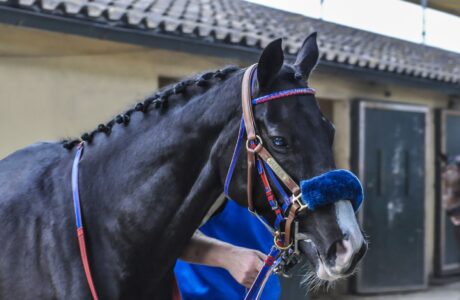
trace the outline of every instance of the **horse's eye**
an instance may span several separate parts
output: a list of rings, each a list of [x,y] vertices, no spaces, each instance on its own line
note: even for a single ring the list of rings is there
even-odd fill
[[[282,137],[273,137],[272,140],[273,144],[278,147],[287,147],[287,141]]]

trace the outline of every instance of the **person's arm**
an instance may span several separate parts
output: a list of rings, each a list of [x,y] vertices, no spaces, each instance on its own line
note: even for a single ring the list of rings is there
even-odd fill
[[[251,286],[261,268],[262,268],[266,255],[258,251],[232,245],[207,236],[197,230],[193,236],[184,252],[180,258],[181,259],[190,263],[201,264],[211,266],[224,268],[229,272],[236,281],[248,288]]]

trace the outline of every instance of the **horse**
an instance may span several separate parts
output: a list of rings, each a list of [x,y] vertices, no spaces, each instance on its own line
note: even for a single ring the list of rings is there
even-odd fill
[[[442,204],[453,225],[458,228],[460,228],[460,162],[460,156],[454,156],[449,163],[447,155],[441,155],[441,161],[443,164],[441,168],[442,196]],[[459,236],[460,238],[460,229],[459,230]]]
[[[90,299],[91,294],[82,264],[75,229],[71,176],[75,155],[85,147],[79,163],[78,181],[82,220],[85,226],[87,255],[95,286],[101,299],[171,299],[173,287],[173,267],[201,222],[223,190],[241,120],[241,85],[245,70],[231,66],[193,76],[152,94],[129,110],[78,139],[38,143],[17,151],[0,161],[0,299]],[[296,182],[336,169],[332,149],[335,128],[323,115],[313,94],[301,94],[258,106],[254,113],[254,120],[266,148]],[[307,209],[295,216],[301,238],[296,240],[302,256],[306,257],[319,279],[329,281],[350,276],[368,248],[350,202],[344,199],[312,210]],[[284,89],[307,88],[308,78],[320,59],[315,33],[302,43],[294,64],[285,63],[281,39],[274,40],[263,49],[257,65],[254,96],[261,96]],[[228,189],[233,199],[243,206],[248,206],[246,200],[248,183],[244,178],[248,171],[247,156],[240,153],[234,169],[234,176]],[[273,211],[264,199],[264,184],[256,177],[252,185],[255,210],[271,225],[275,222]]]

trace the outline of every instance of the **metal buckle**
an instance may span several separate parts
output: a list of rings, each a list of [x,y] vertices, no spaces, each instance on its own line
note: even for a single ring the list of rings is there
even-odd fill
[[[286,251],[281,254],[277,264],[274,269],[274,273],[282,276],[288,278],[292,277],[292,273],[290,273],[293,267],[299,263],[301,259],[301,257],[297,254],[293,252]]]
[[[299,193],[299,194],[295,196],[293,194],[292,202],[297,204],[299,207],[299,209],[297,211],[299,212],[305,209],[308,209],[308,205],[307,204],[303,204],[301,200],[302,194],[303,193]]]
[[[256,152],[263,146],[263,142],[260,136],[258,135],[256,135],[254,140],[246,140],[246,147],[247,151],[252,152]],[[256,146],[254,149],[249,146],[249,143],[252,141],[257,141]]]
[[[279,246],[281,245],[277,242],[281,242],[280,237],[281,233],[278,231],[276,231],[274,237],[274,243],[275,247],[282,251],[285,251],[291,248],[293,244],[292,240],[291,243],[289,245],[285,246]]]

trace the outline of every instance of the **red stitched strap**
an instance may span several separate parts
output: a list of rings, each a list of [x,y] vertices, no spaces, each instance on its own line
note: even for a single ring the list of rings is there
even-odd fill
[[[269,254],[266,258],[265,263],[266,265],[271,266],[273,265],[276,259],[276,258],[270,255]]]
[[[93,300],[98,300],[98,298],[95,287],[92,277],[89,263],[88,259],[87,254],[85,239],[83,227],[81,227],[77,229],[77,231],[78,241],[80,250],[81,258],[83,265],[85,273],[86,278],[92,295]]]
[[[284,218],[275,198],[275,196],[272,190],[266,174],[265,169],[262,162],[259,158],[257,158],[261,172],[259,174],[263,183],[266,196],[267,199],[272,209],[275,213],[277,216],[278,214],[280,218]]]

